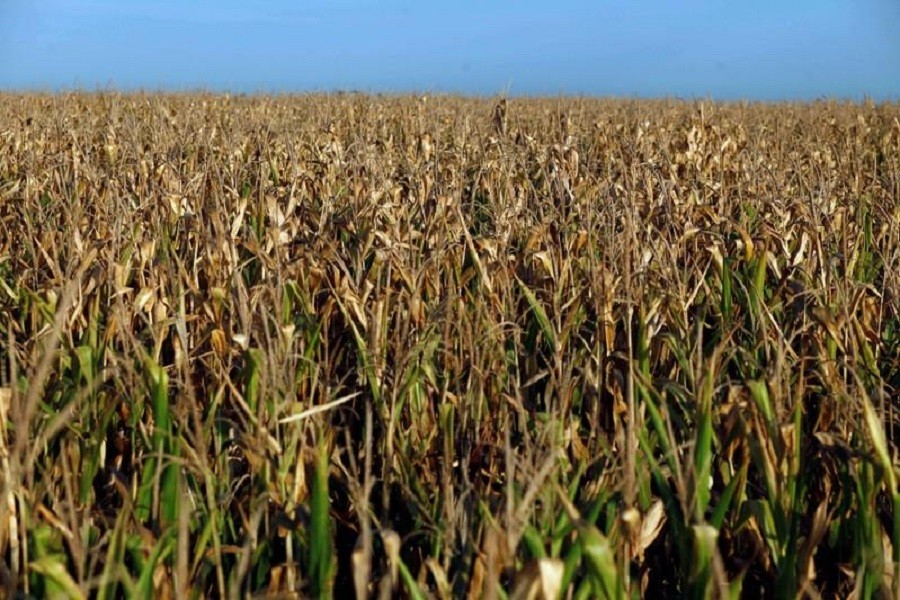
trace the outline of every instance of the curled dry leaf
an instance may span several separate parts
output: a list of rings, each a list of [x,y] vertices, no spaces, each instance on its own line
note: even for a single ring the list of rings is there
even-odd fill
[[[520,572],[516,574],[514,587],[509,596],[510,600],[555,600],[560,597],[561,587],[565,565],[562,560],[554,558],[540,558],[526,564]]]

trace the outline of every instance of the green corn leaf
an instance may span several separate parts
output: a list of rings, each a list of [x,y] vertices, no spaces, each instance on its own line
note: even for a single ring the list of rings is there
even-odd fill
[[[245,399],[252,413],[256,414],[258,406],[260,390],[261,367],[264,361],[264,357],[262,351],[257,348],[252,348],[245,351],[244,355],[246,360],[245,383]]]
[[[535,559],[546,557],[546,552],[544,545],[543,537],[539,531],[534,526],[529,524],[523,532],[523,539],[528,549],[530,556]]]
[[[746,382],[748,388],[752,398],[762,413],[766,421],[767,425],[772,423],[775,417],[768,391],[767,383],[762,380],[751,380]]]
[[[310,557],[309,561],[310,581],[313,596],[319,598],[332,598],[332,572],[334,561],[328,483],[330,460],[326,442],[320,440],[315,475],[311,493]]]
[[[583,550],[583,556],[586,560],[589,573],[594,577],[597,583],[600,597],[610,600],[618,599],[621,595],[620,582],[615,560],[615,555],[608,538],[601,533],[597,528],[589,524],[582,524],[579,528],[579,535]]]
[[[168,386],[168,377],[163,368],[148,359],[148,363],[146,367],[151,393],[151,406],[153,413],[154,428],[151,438],[151,447],[145,458],[137,502],[135,508],[135,514],[139,521],[146,522],[152,515],[153,497],[156,478],[163,475],[160,471],[165,460],[165,456],[169,450],[172,423],[169,409]]]
[[[726,332],[731,328],[731,319],[733,311],[733,299],[732,280],[731,265],[732,261],[731,257],[725,257],[723,261],[721,275],[721,309],[723,324],[723,331]]]
[[[710,482],[712,459],[712,442],[713,434],[711,408],[707,402],[701,402],[699,408],[698,423],[694,453],[695,481],[695,491],[698,516],[702,518],[708,506],[710,499]]]
[[[733,476],[719,498],[719,501],[710,519],[710,523],[716,530],[720,530],[733,500],[736,491],[740,483],[746,476],[746,465],[741,471]]]
[[[897,493],[897,486],[896,477],[881,419],[878,416],[868,396],[863,395],[863,406],[864,416],[868,432],[877,457],[883,470],[892,495]]]
[[[691,529],[693,542],[692,571],[691,575],[694,592],[693,596],[697,598],[709,598],[712,588],[713,560],[716,550],[718,531],[708,524],[693,525]]]
[[[406,589],[408,597],[412,600],[425,600],[425,596],[419,587],[414,576],[412,574],[406,564],[398,557],[397,561],[399,570],[400,577]]]
[[[63,555],[54,554],[29,562],[29,569],[33,572],[46,578],[45,591],[49,597],[64,598],[75,600],[81,600],[87,597],[69,573]]]
[[[141,566],[140,575],[136,585],[136,590],[139,596],[143,598],[153,598],[153,576],[157,565],[171,554],[175,548],[176,534],[175,528],[170,528],[167,533],[160,538],[155,545],[150,555],[147,559]]]
[[[516,276],[516,280],[529,306],[538,322],[541,331],[552,352],[556,352],[557,344],[555,332],[542,304],[531,290]]]

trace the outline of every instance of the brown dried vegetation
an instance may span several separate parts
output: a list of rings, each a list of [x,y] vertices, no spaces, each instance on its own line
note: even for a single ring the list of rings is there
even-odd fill
[[[171,597],[349,593],[378,597],[720,597],[868,597],[899,589],[900,511],[895,431],[900,365],[900,115],[897,105],[765,105],[579,100],[478,100],[357,96],[257,97],[104,95],[0,96],[0,573],[4,587],[36,595]]]

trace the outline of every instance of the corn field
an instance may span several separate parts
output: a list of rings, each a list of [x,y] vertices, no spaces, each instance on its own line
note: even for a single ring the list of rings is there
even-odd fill
[[[900,105],[865,103],[767,104],[579,99],[479,99],[355,95],[255,96],[74,93],[0,95],[0,582],[9,597],[146,598],[354,597],[361,598],[870,598],[900,595]]]

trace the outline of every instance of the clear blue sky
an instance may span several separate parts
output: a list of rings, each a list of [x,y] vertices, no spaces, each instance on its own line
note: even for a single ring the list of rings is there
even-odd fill
[[[522,1],[460,0],[455,2],[388,0],[249,1],[77,0],[0,0],[0,89],[205,89],[249,92],[331,90],[460,92],[474,94],[579,94],[771,99],[811,99],[820,97],[900,99],[900,0],[664,1]]]

